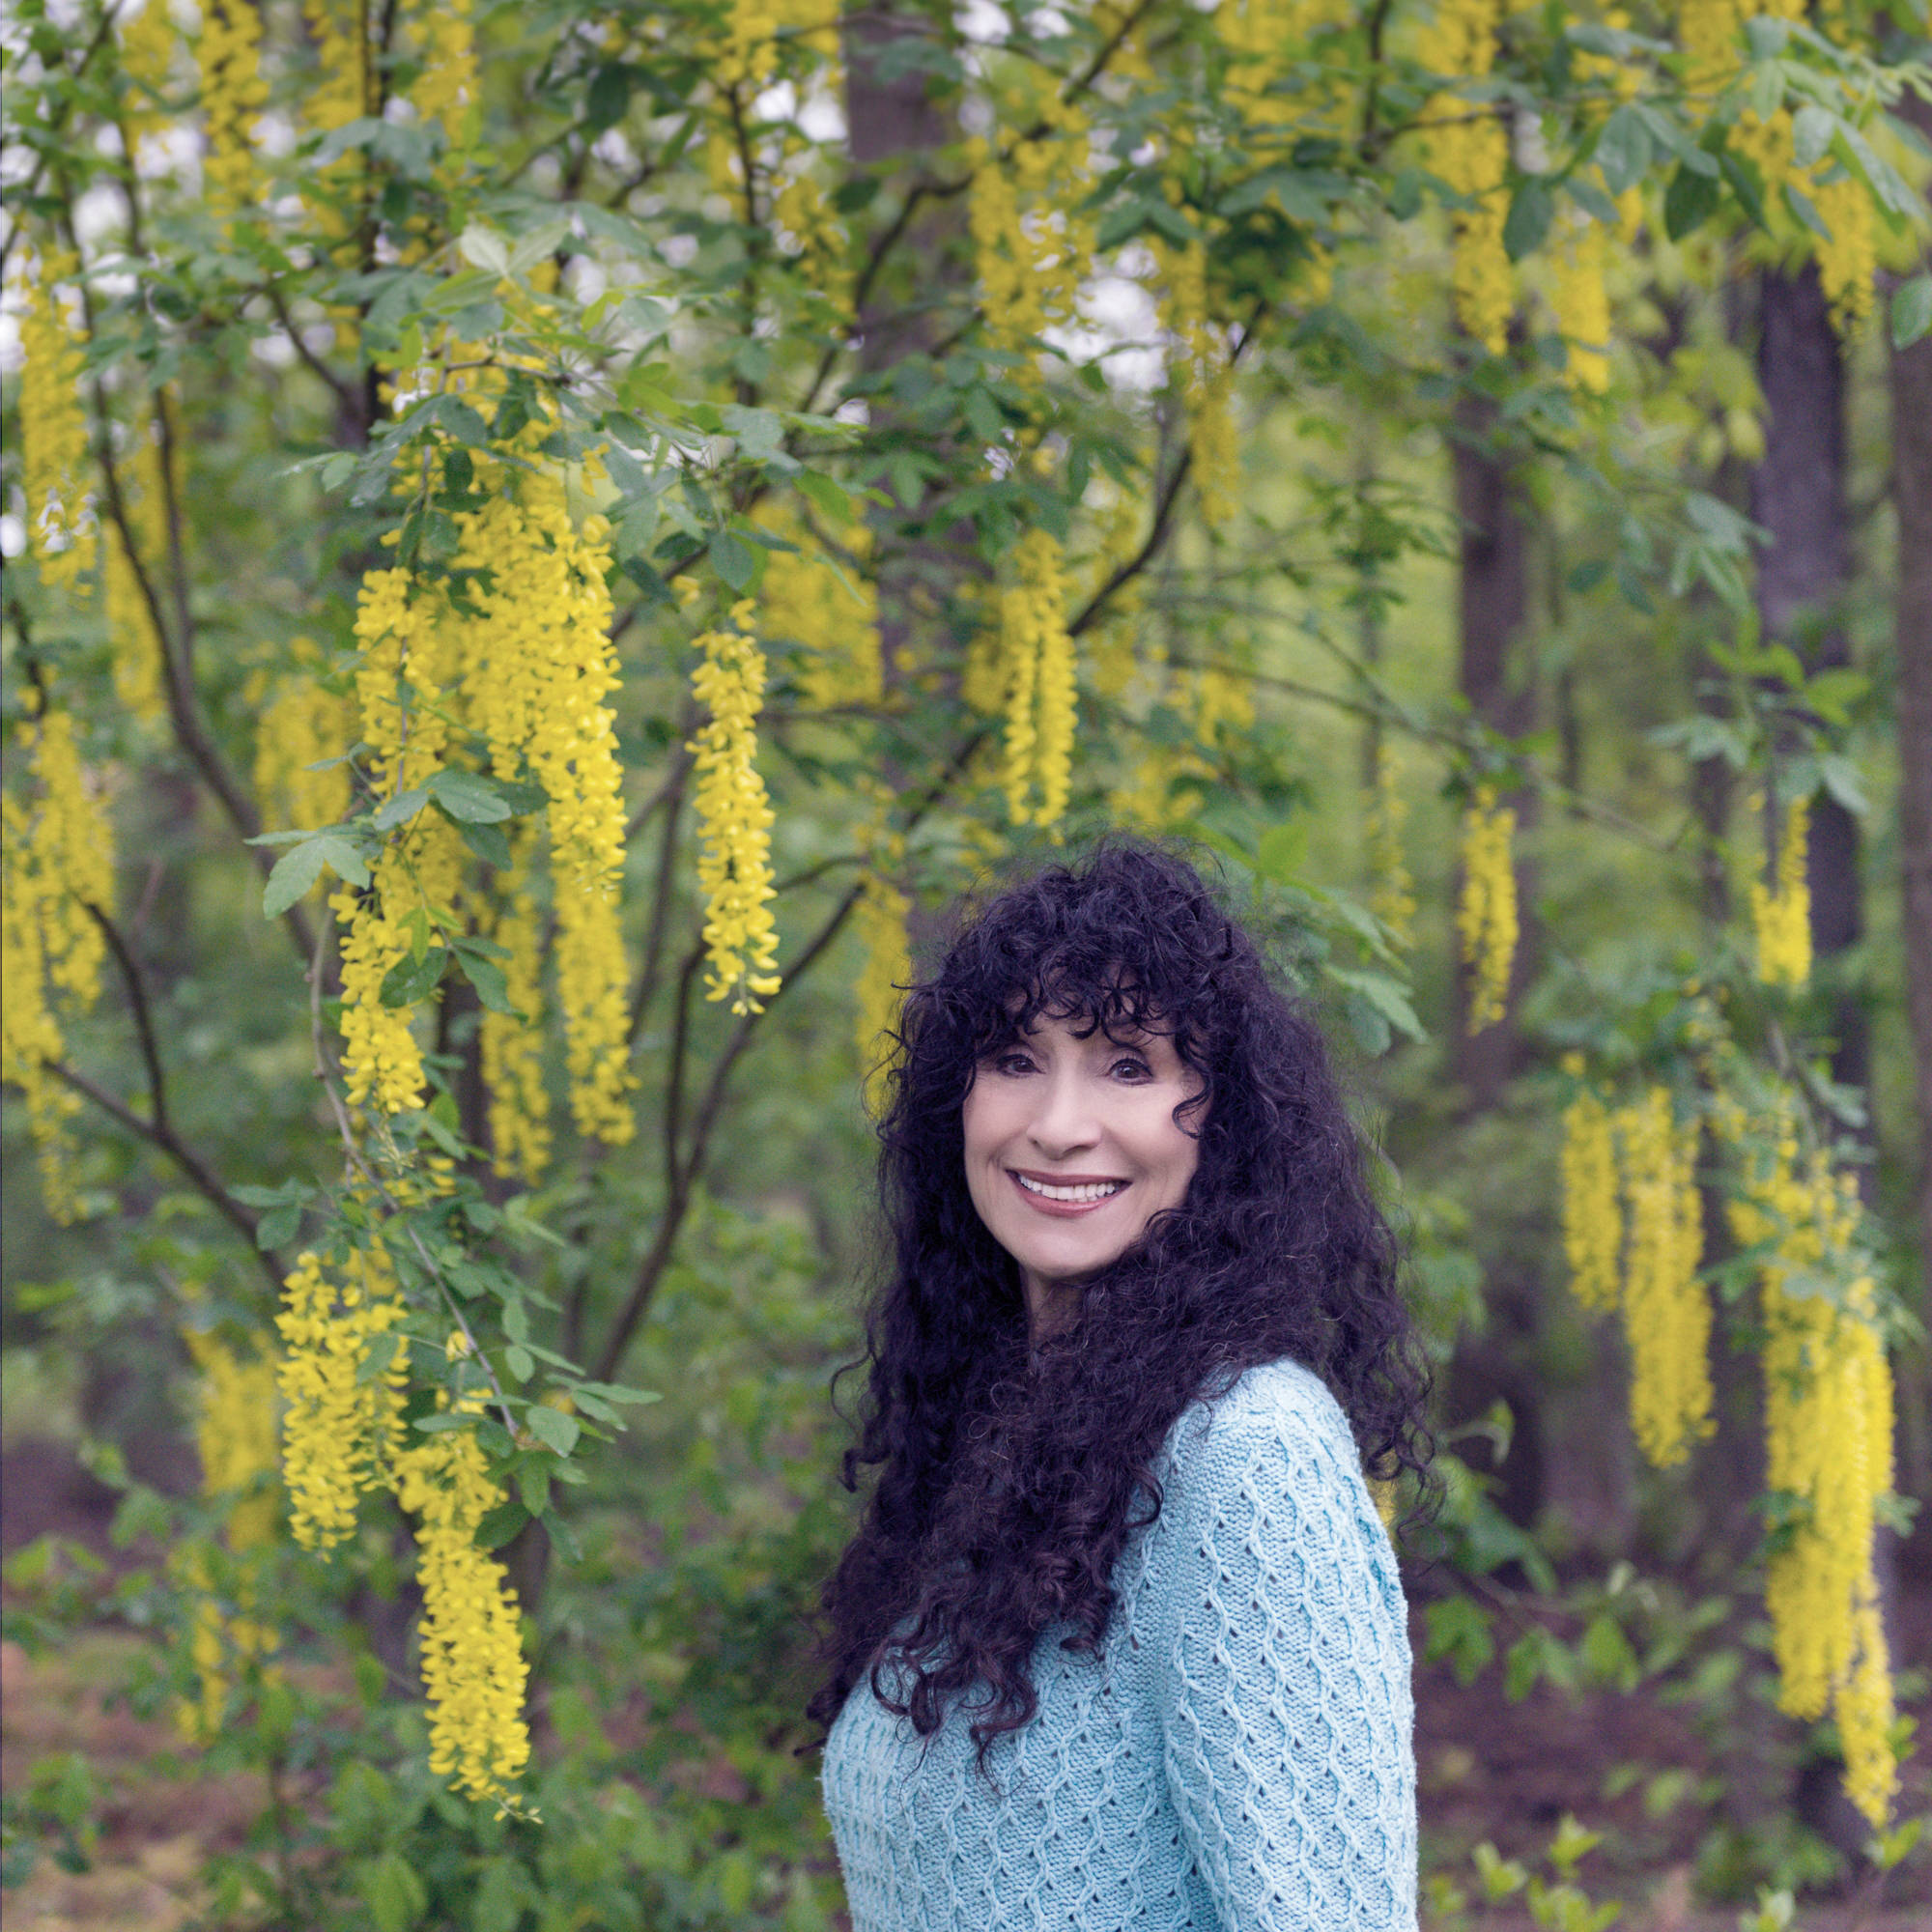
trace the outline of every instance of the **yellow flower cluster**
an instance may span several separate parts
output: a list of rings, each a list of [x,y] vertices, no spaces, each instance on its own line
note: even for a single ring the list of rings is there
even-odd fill
[[[22,1091],[48,1212],[57,1220],[71,1220],[77,1207],[66,1162],[71,1146],[65,1126],[79,1103],[50,1070],[64,1058],[65,1043],[53,1003],[62,994],[83,1010],[98,999],[106,943],[88,907],[112,912],[114,851],[111,821],[100,798],[91,790],[81,764],[71,719],[62,712],[22,724],[16,743],[26,753],[38,799],[33,806],[10,793],[0,803],[0,1075]]]
[[[795,248],[814,289],[842,315],[849,312],[853,279],[848,230],[838,217],[811,170],[811,150],[801,142],[801,157],[797,157],[775,197],[772,212],[775,223]]]
[[[1811,236],[1811,248],[1834,323],[1842,334],[1852,334],[1871,314],[1875,298],[1877,239],[1872,202],[1864,187],[1849,174],[1841,172],[1831,179],[1818,182],[1811,194],[1830,238]]]
[[[734,1014],[762,1011],[762,1000],[778,991],[781,980],[775,970],[777,936],[769,902],[775,896],[769,852],[772,813],[764,783],[755,767],[755,721],[762,704],[766,660],[748,632],[754,608],[748,599],[734,608],[729,625],[704,633],[696,642],[702,658],[692,673],[693,692],[710,717],[688,747],[695,756],[697,779],[696,806],[702,840],[697,870],[708,900],[703,934],[708,952],[710,1001],[729,998]]]
[[[1364,835],[1369,867],[1371,909],[1388,930],[1392,945],[1405,952],[1413,945],[1413,922],[1417,907],[1413,878],[1407,866],[1402,837],[1408,806],[1398,784],[1394,758],[1385,738],[1376,744],[1373,785],[1366,805]]]
[[[1692,1442],[1712,1434],[1709,1353],[1712,1315],[1708,1292],[1697,1277],[1702,1258],[1702,1215],[1695,1177],[1698,1129],[1676,1127],[1668,1090],[1655,1086],[1638,1101],[1617,1113],[1630,1243],[1623,1295],[1624,1324],[1632,1360],[1631,1410],[1634,1434],[1651,1463],[1663,1468],[1684,1460]]]
[[[1472,970],[1467,1027],[1472,1035],[1501,1020],[1505,1014],[1519,932],[1517,892],[1512,848],[1516,812],[1498,805],[1494,784],[1480,783],[1463,814],[1462,836],[1463,879],[1456,920],[1463,962]]]
[[[253,769],[255,795],[268,822],[298,829],[317,829],[342,822],[351,808],[353,791],[348,764],[339,761],[353,740],[351,702],[318,681],[322,654],[311,639],[298,636],[288,646],[294,668],[280,678],[262,712],[257,733]]]
[[[470,13],[472,0],[435,0],[419,10],[412,26],[422,61],[419,73],[409,95],[422,122],[440,125],[452,151],[462,145],[466,120],[480,98],[478,72]]]
[[[856,1044],[860,1075],[867,1110],[876,1115],[884,1098],[884,1067],[889,1050],[888,1032],[895,1026],[911,968],[907,924],[911,903],[906,894],[876,870],[867,870],[854,914],[864,951],[864,960],[857,986]]]
[[[260,71],[261,12],[247,0],[204,0],[200,34],[195,49],[200,73],[207,147],[204,164],[207,203],[218,218],[235,215],[250,198],[256,165],[251,139],[254,123],[268,105],[268,87]]]
[[[1507,211],[1502,191],[1509,156],[1509,137],[1497,110],[1446,91],[1434,98],[1425,112],[1435,172],[1472,204],[1454,213],[1455,253],[1453,275],[1457,313],[1464,328],[1492,354],[1502,354],[1515,298],[1513,268],[1502,241]],[[1492,71],[1501,11],[1500,0],[1439,0],[1435,18],[1418,36],[1418,58],[1435,73],[1456,78],[1481,78]]]
[[[1611,1114],[1598,1094],[1585,1086],[1564,1111],[1561,1160],[1563,1240],[1573,1293],[1586,1309],[1608,1313],[1620,1305],[1623,1226]],[[1581,1056],[1571,1056],[1567,1068],[1577,1078],[1582,1074]]]
[[[318,76],[304,102],[305,117],[313,128],[327,134],[375,110],[368,42],[369,15],[361,0],[303,0],[303,17],[317,53]],[[361,173],[361,157],[354,153],[339,156],[321,171],[320,177],[305,176],[304,199],[312,217],[329,239],[338,241],[351,232],[355,221],[344,213],[339,197],[344,188],[353,185]],[[355,311],[338,311],[346,321]]]
[[[549,469],[520,476],[514,497],[479,469],[497,489],[482,510],[460,514],[458,566],[488,572],[488,587],[472,591],[473,618],[451,620],[469,724],[488,739],[495,775],[514,779],[524,760],[547,796],[555,924],[554,957],[572,1109],[579,1132],[614,1146],[628,1142],[636,1128],[629,1094],[627,987],[619,919],[625,821],[614,717],[609,700],[619,680],[611,629],[609,525],[594,513],[574,525],[563,476]],[[531,450],[548,431],[538,422],[526,433]]]
[[[167,0],[144,0],[139,13],[129,17],[124,10],[121,19],[121,67],[128,80],[135,84],[134,91],[124,99],[122,124],[130,145],[142,135],[165,124],[169,117],[160,104],[170,76],[176,39],[175,29]]]
[[[549,1094],[544,1078],[542,1019],[544,1010],[541,972],[541,916],[529,884],[536,838],[534,829],[523,821],[511,835],[512,865],[497,882],[499,909],[489,936],[507,952],[502,965],[511,1013],[485,1010],[480,1023],[479,1047],[484,1084],[489,1096],[489,1119],[495,1172],[535,1184],[547,1169],[552,1148]]]
[[[1611,322],[1605,276],[1609,260],[1609,231],[1604,225],[1574,210],[1564,224],[1561,241],[1553,251],[1550,300],[1558,330],[1566,344],[1565,381],[1574,392],[1601,395],[1608,386]]]
[[[476,1531],[484,1517],[504,1499],[472,1429],[435,1432],[398,1456],[395,1467],[398,1501],[417,1518],[418,1580],[424,1598],[419,1638],[422,1675],[430,1709],[431,1769],[470,1798],[502,1800],[529,1758],[529,1737],[522,1713],[528,1667],[523,1654],[517,1599],[502,1565],[477,1546]]]
[[[87,480],[88,431],[78,388],[83,360],[77,310],[65,299],[62,284],[78,272],[79,261],[71,251],[43,249],[28,290],[19,324],[22,358],[19,397],[19,432],[28,544],[45,584],[79,591],[94,569],[97,526],[91,513]]]
[[[1801,799],[1790,804],[1776,853],[1767,852],[1766,868],[1772,881],[1752,880],[1748,893],[1755,943],[1757,979],[1765,984],[1802,987],[1809,978],[1812,964],[1810,899],[1806,868],[1808,836],[1808,801]]]
[[[114,679],[118,697],[132,715],[145,721],[158,720],[165,712],[165,643],[140,582],[143,571],[157,598],[166,580],[163,566],[169,551],[167,498],[161,443],[145,428],[137,434],[131,460],[120,465],[119,479],[132,549],[123,536],[120,525],[110,520],[107,526],[104,576],[106,617],[114,648]]]
[[[1893,1387],[1875,1316],[1874,1285],[1868,1262],[1855,1246],[1859,1209],[1854,1177],[1834,1173],[1821,1153],[1801,1159],[1793,1108],[1786,1102],[1747,1155],[1744,1189],[1729,1205],[1733,1231],[1742,1244],[1771,1247],[1762,1270],[1768,1487],[1794,1509],[1794,1520],[1773,1546],[1766,1581],[1783,1710],[1812,1719],[1831,1710],[1839,1727],[1847,1795],[1876,1829],[1885,1825],[1898,1779],[1891,1742],[1892,1687],[1871,1556],[1877,1505],[1892,1485]],[[1835,1293],[1819,1293],[1820,1276],[1834,1282]]]
[[[183,1335],[200,1378],[193,1433],[202,1467],[202,1492],[212,1498],[234,1498],[226,1528],[228,1548],[239,1552],[265,1545],[272,1539],[278,1515],[277,1498],[266,1481],[277,1467],[276,1363],[253,1349],[239,1356],[217,1335],[189,1328]]]
[[[1006,713],[1004,784],[1011,822],[1052,827],[1064,816],[1069,794],[1077,702],[1074,646],[1066,625],[1062,546],[1049,532],[1036,527],[1021,537],[1014,554],[1014,579],[1000,595],[1000,648]]]
[[[285,1349],[276,1378],[287,1405],[283,1422],[283,1468],[291,1502],[291,1529],[298,1543],[311,1550],[327,1550],[348,1536],[355,1525],[359,1493],[388,1482],[403,1437],[402,1411],[407,1382],[407,1349],[401,1347],[380,1372],[365,1376],[377,1341],[399,1327],[405,1312],[387,1255],[378,1242],[356,1249],[339,1284],[330,1281],[318,1255],[304,1250],[288,1278],[276,1324]]]
[[[1190,461],[1203,522],[1211,529],[1222,527],[1236,512],[1240,485],[1240,454],[1232,407],[1233,377],[1226,333],[1209,313],[1205,245],[1197,241],[1178,249],[1156,242],[1153,251],[1162,282],[1161,320],[1173,342],[1182,399],[1187,412]]]
[[[1007,155],[980,137],[967,144],[967,160],[973,171],[968,216],[984,327],[992,345],[1019,355],[1051,325],[1074,320],[1077,294],[1094,253],[1094,221],[1079,208],[1091,187],[1085,116],[1051,93],[1031,107],[1015,103],[1015,112],[1048,125],[1039,138],[1018,140]],[[1025,358],[1019,372],[1023,380],[1037,380],[1031,358]]]
[[[770,552],[760,592],[760,632],[769,641],[789,640],[803,645],[811,653],[800,679],[807,705],[820,710],[879,704],[885,694],[875,589],[870,581],[832,564],[802,519],[775,502],[760,506],[753,521],[799,549]],[[863,563],[871,549],[870,531],[855,525],[848,540],[854,558]]]
[[[1745,13],[1738,0],[1678,0],[1678,38],[1686,56],[1686,84],[1693,97],[1711,97],[1722,90],[1739,64],[1739,36]]]

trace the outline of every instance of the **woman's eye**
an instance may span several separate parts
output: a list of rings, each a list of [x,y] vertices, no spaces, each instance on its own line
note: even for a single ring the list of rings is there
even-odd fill
[[[1146,1062],[1134,1057],[1127,1057],[1115,1062],[1112,1071],[1118,1076],[1129,1079],[1144,1079],[1151,1077],[1151,1069]]]
[[[1027,1054],[1015,1051],[1009,1051],[996,1056],[992,1064],[995,1071],[1009,1075],[1019,1075],[1033,1071],[1033,1063]]]

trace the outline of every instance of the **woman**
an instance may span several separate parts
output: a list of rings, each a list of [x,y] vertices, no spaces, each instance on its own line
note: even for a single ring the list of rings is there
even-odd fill
[[[1315,1027],[1273,986],[1255,945],[1179,859],[1122,841],[1002,893],[964,924],[938,972],[908,994],[882,1133],[882,1190],[896,1251],[871,1315],[867,1410],[844,1475],[878,1468],[862,1525],[827,1588],[829,1679],[810,1708],[829,1726],[822,1782],[857,1932],[994,1932],[1033,1926],[1383,1932],[1415,1924],[1415,1839],[1409,1657],[1397,1566],[1362,1472],[1423,1471],[1422,1387],[1396,1285],[1397,1257]]]

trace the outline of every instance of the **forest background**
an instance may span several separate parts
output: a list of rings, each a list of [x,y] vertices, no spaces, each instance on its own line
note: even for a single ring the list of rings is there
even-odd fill
[[[1932,1660],[1927,1267],[1932,1265],[1932,105],[1922,4],[1504,9],[1498,0],[1264,0],[830,10],[824,0],[12,3],[5,16],[5,815],[6,1885],[24,1923],[474,1927],[820,1927],[842,1912],[802,1721],[814,1589],[852,1521],[829,1394],[874,1255],[867,1122],[899,986],[959,890],[1118,826],[1190,841],[1329,1026],[1383,1167],[1436,1378],[1445,1506],[1406,1553],[1419,1670],[1425,1893],[1431,1924],[1903,1924],[1932,1897],[1922,1719]]]

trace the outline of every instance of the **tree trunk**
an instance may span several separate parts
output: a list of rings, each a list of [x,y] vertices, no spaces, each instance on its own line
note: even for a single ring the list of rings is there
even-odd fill
[[[1759,558],[1757,598],[1764,638],[1792,644],[1809,670],[1842,667],[1850,662],[1849,641],[1840,617],[1851,566],[1844,422],[1844,372],[1840,349],[1815,267],[1808,264],[1797,275],[1768,271],[1762,278],[1757,366],[1766,408],[1766,449],[1752,478],[1751,514],[1769,534]],[[1863,930],[1859,821],[1834,798],[1825,793],[1811,804],[1808,867],[1814,958],[1829,977],[1833,961],[1857,943]],[[1843,1085],[1863,1089],[1869,1077],[1869,1023],[1861,1002],[1851,989],[1839,988],[1832,1018],[1833,1077]]]
[[[1918,1155],[1917,1191],[1922,1321],[1932,1333],[1932,335],[1893,354],[1890,370],[1893,436],[1892,491],[1897,522],[1896,685],[1903,939],[1910,1026],[1915,1050]],[[1922,1341],[1901,1351],[1918,1372],[1901,1376],[1902,1489],[1924,1498],[1932,1495],[1932,1406],[1926,1398],[1932,1361]],[[1908,94],[1899,108],[1932,140],[1932,104]]]

